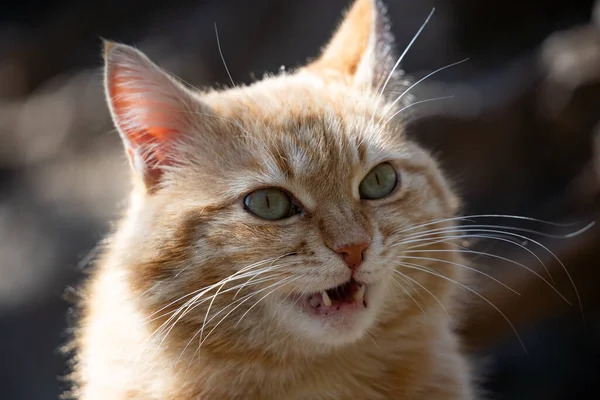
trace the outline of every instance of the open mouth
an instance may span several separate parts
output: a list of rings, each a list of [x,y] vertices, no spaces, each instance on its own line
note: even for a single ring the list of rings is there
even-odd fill
[[[342,284],[318,293],[314,293],[306,295],[306,302],[310,311],[320,315],[326,315],[343,311],[347,311],[367,307],[366,292],[366,285],[357,281],[352,278],[348,281]]]

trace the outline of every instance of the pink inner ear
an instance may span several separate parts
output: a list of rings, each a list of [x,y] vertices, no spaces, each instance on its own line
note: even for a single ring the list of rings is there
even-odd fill
[[[177,113],[167,96],[165,101],[160,101],[160,96],[165,96],[163,93],[144,93],[143,83],[142,79],[135,79],[133,71],[121,66],[113,69],[108,78],[108,90],[111,99],[116,121],[123,135],[127,154],[133,167],[137,172],[142,174],[145,182],[150,185],[157,183],[162,174],[161,167],[169,164],[168,149],[173,137],[179,133],[175,127],[177,123],[176,118]]]

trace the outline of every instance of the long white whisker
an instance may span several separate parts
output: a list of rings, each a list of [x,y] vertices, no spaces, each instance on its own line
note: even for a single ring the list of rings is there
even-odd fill
[[[415,259],[426,261],[442,262],[445,263],[467,269],[468,270],[482,275],[490,279],[504,287],[514,293],[518,295],[521,294],[504,283],[490,275],[471,267],[465,266],[465,265],[447,260],[440,259],[428,257],[423,257],[403,255],[401,257],[402,259],[406,258]],[[450,250],[451,253],[458,250]]]
[[[447,65],[443,67],[439,68],[428,74],[414,83],[410,86],[402,93],[397,97],[395,101],[390,104],[386,106],[386,108],[383,113],[383,115],[380,119],[378,123],[380,123],[382,118],[390,111],[397,102],[401,100],[403,96],[410,92],[410,90],[425,80],[434,75],[444,70],[460,64],[465,62],[469,59],[463,59],[463,60],[453,63]],[[390,119],[394,118],[392,116]]]
[[[432,8],[429,14],[417,32],[413,37],[392,68],[380,91],[375,104],[374,110],[369,123],[369,128],[371,127],[374,121],[375,113],[379,105],[382,96],[393,75],[405,56],[421,33],[424,29],[435,12],[435,8]]]
[[[528,355],[528,352],[524,343],[518,333],[515,327],[505,314],[495,305],[483,295],[463,284],[457,281],[447,277],[441,274],[431,270],[423,268],[417,264],[407,263],[402,262],[398,264],[403,267],[417,270],[431,274],[438,277],[449,281],[454,284],[475,295],[483,300],[489,305],[495,309],[506,321],[516,336],[518,340],[523,348],[526,355]]]
[[[158,313],[173,305],[182,300],[188,297],[196,295],[197,296],[201,296],[207,292],[219,286],[226,278],[214,284],[201,288],[200,288],[182,296],[159,309],[153,312],[146,317],[145,316],[145,320],[151,318]],[[263,262],[259,263],[252,264],[252,266],[259,266],[263,264],[271,261],[277,258],[272,258],[274,259],[263,260]],[[239,275],[233,280],[242,279],[251,275]]]
[[[216,22],[214,25],[216,38],[219,52],[222,61],[228,76],[233,86],[235,86],[235,83],[231,75],[224,58],[220,43],[217,27]]]
[[[267,293],[266,295],[262,297],[249,308],[240,318],[236,324],[235,327],[237,327],[242,320],[258,303],[279,288],[277,288],[276,286],[276,288]],[[288,284],[299,278],[300,277],[296,277],[286,281],[285,284]]]
[[[428,315],[427,314],[426,312],[420,303],[415,299],[403,285],[395,279],[393,275],[390,277],[394,283],[396,283],[405,293],[405,294],[409,296],[412,300],[418,307],[423,313],[424,315]]]
[[[566,239],[574,237],[574,234],[558,235],[548,233],[525,228],[509,226],[498,225],[478,224],[473,225],[467,225],[460,227],[452,226],[454,227],[446,227],[433,229],[409,236],[406,238],[412,238],[421,236],[427,234],[443,231],[449,229],[461,229],[462,231],[478,229],[504,229],[508,231],[514,231],[534,234],[543,237],[553,239]],[[579,234],[590,228],[594,223],[588,225],[585,229],[581,229],[576,232],[576,234]],[[502,233],[508,233],[507,231]]]
[[[462,248],[471,252],[475,252],[476,251],[449,241],[449,240],[456,239],[478,238],[495,240],[508,243],[516,246],[526,251],[534,257],[542,266],[548,275],[552,283],[556,284],[549,270],[541,258],[536,253],[514,239],[510,237],[510,239],[488,235],[480,235],[472,234],[456,236],[448,235],[445,234],[443,239],[436,240],[431,243],[429,238],[416,239],[414,242],[426,242],[416,245],[411,246],[404,252],[421,252],[424,250],[414,250],[414,249],[428,246],[439,243],[444,243]],[[481,252],[483,256],[491,256],[491,253]]]
[[[440,300],[428,289],[423,285],[416,280],[403,273],[399,271],[394,269],[393,272],[398,274],[403,278],[414,283],[427,292],[442,308],[446,314],[451,320],[452,318],[446,308]]]
[[[223,287],[229,280],[225,280],[225,282],[220,286],[215,295],[215,298],[212,299],[208,307],[204,320],[201,330],[200,335],[201,341],[202,339],[203,329],[207,319],[214,300],[219,293],[219,292]],[[277,261],[282,258],[286,256],[291,253],[287,253],[287,254],[281,256],[272,261],[274,262]],[[241,271],[239,271],[232,275],[232,277],[239,273]],[[272,262],[271,265],[272,267]]]
[[[203,343],[208,339],[211,334],[225,318],[246,302],[246,301],[262,292],[262,291],[267,290],[273,286],[280,285],[286,282],[288,278],[284,278],[284,279],[266,287],[257,291],[244,296],[236,300],[229,304],[219,311],[214,315],[207,321],[205,323],[209,323],[222,313],[237,303],[239,303],[231,310],[209,331],[207,335],[204,339],[200,339],[198,347],[192,356],[188,365],[188,371],[192,362],[200,350]],[[204,323],[201,329],[202,330],[197,331],[188,342],[181,354],[180,358],[191,342],[192,342],[199,334],[202,338],[201,333],[204,327]]]
[[[407,109],[420,104],[434,101],[451,99],[455,97],[453,95],[451,96],[446,96],[434,98],[426,99],[414,102],[405,106],[398,110],[390,117],[385,121],[383,125],[386,125],[392,120],[399,114]]]
[[[184,317],[188,313],[200,305],[208,301],[212,298],[216,297],[216,295],[211,296],[211,297],[197,301],[189,305],[185,311],[181,315],[177,320],[172,323],[168,329],[165,327],[166,331],[163,338],[159,344],[158,349],[162,346],[162,344],[171,331],[180,319]],[[255,284],[262,283],[275,279],[278,279],[278,276],[269,276],[262,279],[254,282]],[[237,289],[237,285],[232,288],[228,288],[220,293],[222,294],[228,291],[232,291]],[[184,304],[180,309],[186,306]],[[165,325],[164,323],[161,327]]]
[[[187,314],[194,305],[204,294],[218,286],[219,286],[219,290],[211,298],[211,305],[218,294],[225,284],[231,281],[238,279],[243,275],[247,273],[247,271],[260,266],[270,261],[274,262],[285,255],[261,261],[249,265],[241,269],[235,273],[220,281],[199,293],[189,300],[183,305],[157,329],[158,335],[162,335],[165,330],[160,328],[167,325],[175,318],[177,318],[169,327],[163,337],[158,347],[159,348],[175,325]]]
[[[242,274],[235,276],[230,275],[230,276],[212,285],[196,294],[190,299],[180,307],[178,309],[165,323],[169,323],[171,319],[176,318],[179,313],[183,312],[179,319],[184,316],[187,311],[186,306],[188,309],[196,302],[205,294],[211,290],[217,287],[222,286],[227,282],[245,278],[249,276],[254,277],[255,271],[251,272],[246,272]],[[251,265],[246,268],[241,269],[238,273],[248,269],[256,268],[265,263],[271,261],[271,259],[263,261]],[[212,298],[217,295],[213,295]]]
[[[561,267],[567,276],[573,288],[578,301],[579,308],[585,325],[585,317],[582,303],[580,295],[578,290],[572,277],[563,263],[548,247],[537,241],[531,238],[512,232],[501,231],[493,229],[481,228],[465,228],[467,229],[471,229],[477,232],[486,233],[494,233],[508,235],[516,237],[525,240],[529,241],[540,247],[550,255]],[[525,230],[537,234],[541,233],[533,231]],[[492,225],[492,227],[497,227],[502,228],[501,226]],[[485,227],[490,225],[481,225]],[[540,278],[539,274],[537,274]]]
[[[228,308],[251,297],[255,295],[254,291],[232,302],[226,306],[221,310],[211,317],[206,323],[209,323]],[[182,351],[179,358],[177,362],[179,361],[191,343],[198,335],[201,331],[199,330],[188,342]],[[254,282],[255,284],[262,283],[276,279],[280,278],[276,276],[270,276],[261,279]],[[204,302],[208,300],[205,299],[198,303],[199,304],[194,304],[193,308],[197,306]],[[226,292],[226,291],[235,290],[237,287],[233,288],[230,288],[220,293],[222,294]]]
[[[228,316],[248,300],[264,291],[269,289],[274,286],[276,287],[267,294],[269,294],[276,290],[280,285],[287,284],[300,277],[293,278],[289,277],[283,279],[256,292],[252,293],[252,296],[246,299],[231,310],[212,328],[204,339],[200,342],[199,349],[205,341],[209,338],[211,334],[224,320]],[[245,316],[249,310],[244,314]],[[239,325],[239,320],[238,323]]]
[[[469,215],[438,219],[417,225],[413,225],[405,229],[396,231],[393,233],[402,233],[411,230],[413,230],[439,223],[457,221],[463,221],[474,222],[470,219],[479,218],[503,218],[535,222],[558,227],[565,227],[572,226],[576,223],[556,223],[539,219],[529,217],[513,215],[493,214],[477,214],[473,215]],[[596,222],[592,222],[579,231],[572,234],[574,235],[586,230],[593,226]]]
[[[285,265],[277,265],[273,266],[271,265],[263,271],[253,274],[255,275],[248,280],[238,289],[233,298],[234,299],[239,295],[240,291],[244,289],[247,285],[251,284],[254,280],[264,273],[279,269],[285,267]]]
[[[209,301],[216,295],[212,295],[201,299],[199,298],[192,304],[187,303],[181,306],[176,310],[171,311],[157,316],[152,319],[148,320],[148,322],[151,322],[166,316],[174,313],[189,305],[191,310],[186,310],[186,313],[192,310],[191,309],[192,308]],[[272,274],[253,281],[252,284],[258,284],[263,283],[270,280],[276,279],[284,273],[275,273],[277,274]],[[223,294],[235,290],[237,290],[241,287],[248,284],[248,282],[244,282],[222,291],[220,294]],[[255,275],[249,275],[252,277]]]

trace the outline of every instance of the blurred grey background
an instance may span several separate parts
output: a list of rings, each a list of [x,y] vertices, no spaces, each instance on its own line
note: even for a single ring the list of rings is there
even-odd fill
[[[65,340],[69,309],[64,290],[75,287],[93,258],[95,245],[108,231],[124,205],[129,175],[119,139],[111,124],[101,89],[101,37],[137,46],[163,67],[198,87],[229,83],[218,51],[214,28],[216,22],[224,55],[234,81],[246,84],[283,65],[292,68],[317,55],[350,1],[216,0],[175,1],[107,0],[7,0],[0,9],[0,399],[55,399],[64,385],[59,378],[65,371],[65,360],[57,349]],[[469,57],[469,61],[431,77],[412,90],[417,100],[452,95],[453,99],[424,103],[410,109],[409,134],[436,153],[465,200],[465,213],[514,214],[574,224],[560,229],[549,225],[503,219],[486,219],[487,224],[506,224],[563,236],[597,219],[600,209],[600,8],[591,0],[552,1],[506,0],[387,0],[399,51],[404,48],[434,5],[436,14],[404,60],[404,71],[417,78],[445,65]],[[599,399],[600,351],[600,229],[596,227],[569,239],[529,234],[563,260],[580,293],[586,322],[585,326],[570,281],[559,263],[539,246],[532,247],[551,271],[558,287],[575,306],[568,306],[536,277],[498,258],[478,256],[472,261],[522,294],[516,297],[489,280],[481,281],[480,292],[499,307],[516,326],[529,352],[525,353],[501,314],[477,298],[467,310],[461,333],[470,352],[481,360],[484,387],[497,399]],[[474,243],[484,251],[540,268],[530,254],[505,242]]]

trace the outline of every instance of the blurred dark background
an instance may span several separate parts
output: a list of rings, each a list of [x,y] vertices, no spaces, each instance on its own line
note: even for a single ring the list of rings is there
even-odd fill
[[[404,61],[405,72],[418,78],[447,64],[469,57],[469,61],[429,78],[412,91],[417,100],[453,95],[453,99],[423,103],[410,109],[409,134],[434,151],[464,199],[466,214],[513,214],[570,224],[562,227],[505,218],[477,220],[490,225],[510,225],[540,233],[520,233],[534,240],[518,239],[520,244],[535,252],[549,270],[559,291],[573,304],[569,306],[539,278],[505,259],[516,260],[543,275],[541,263],[523,248],[503,240],[476,241],[475,248],[497,256],[474,255],[473,262],[522,294],[518,297],[483,276],[476,290],[501,310],[516,327],[528,354],[500,313],[475,295],[466,311],[461,333],[481,372],[485,389],[496,399],[600,399],[600,229],[596,226],[577,236],[564,237],[598,218],[600,211],[600,13],[593,0],[516,1],[512,0],[387,0],[399,50],[404,48],[434,5],[437,12]],[[94,256],[93,249],[121,211],[128,188],[127,167],[117,134],[113,130],[101,92],[101,37],[136,45],[162,66],[198,87],[229,83],[218,52],[213,23],[217,24],[223,53],[235,82],[246,83],[282,66],[293,67],[316,55],[333,30],[349,1],[207,0],[158,2],[150,0],[7,0],[0,9],[0,399],[55,399],[63,385],[58,378],[65,370],[65,360],[57,350],[66,337],[68,304],[64,299],[65,288],[76,284]],[[581,315],[573,285],[559,262],[544,247],[562,259],[580,294],[585,319]]]

